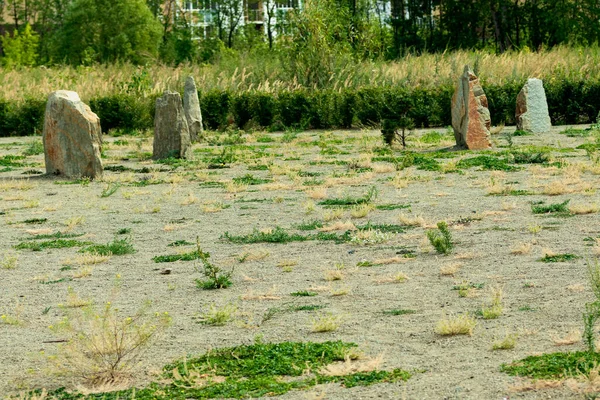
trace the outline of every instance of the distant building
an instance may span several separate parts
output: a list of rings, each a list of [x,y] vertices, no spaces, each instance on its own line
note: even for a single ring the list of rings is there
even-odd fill
[[[254,25],[256,29],[267,33],[269,15],[271,16],[270,23],[272,28],[280,26],[287,13],[302,6],[302,0],[231,0],[240,2],[236,5],[240,11],[238,26]],[[180,0],[180,6],[177,12],[182,13],[189,25],[192,32],[192,37],[197,38],[203,38],[213,35],[218,18],[232,18],[229,16],[222,16],[224,0]],[[276,28],[272,31],[276,35]],[[227,25],[229,21],[223,21]]]

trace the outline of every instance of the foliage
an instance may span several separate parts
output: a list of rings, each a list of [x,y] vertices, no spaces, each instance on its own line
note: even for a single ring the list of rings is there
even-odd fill
[[[436,250],[439,254],[443,254],[445,255],[450,253],[454,247],[451,234],[445,221],[442,221],[437,224],[438,230],[429,230],[426,232],[427,236],[431,244]]]
[[[37,32],[33,31],[30,25],[26,24],[22,32],[14,31],[12,38],[7,32],[1,39],[4,56],[1,60],[3,65],[6,67],[17,67],[21,66],[30,67],[36,65],[38,56],[39,36]]]
[[[562,352],[530,356],[518,361],[508,364],[503,364],[500,370],[510,375],[526,377],[534,379],[562,379],[570,377],[576,377],[582,374],[586,375],[600,363],[600,353],[587,351],[579,351],[562,353]]]
[[[81,249],[80,252],[85,253],[90,253],[102,255],[106,256],[115,255],[123,255],[135,253],[135,250],[129,238],[119,239],[115,238],[113,241],[106,244],[94,245],[89,246]]]
[[[561,203],[556,203],[547,205],[541,204],[531,204],[532,214],[540,214],[563,213],[569,213],[568,205],[571,200],[566,200]]]
[[[59,45],[57,52],[58,57],[76,65],[103,62],[130,61],[136,64],[141,64],[158,56],[158,48],[161,41],[161,25],[148,8],[144,0],[75,0],[66,10],[62,26],[57,30],[56,34]]]
[[[220,289],[227,288],[232,285],[231,277],[234,271],[232,268],[230,271],[226,272],[220,267],[213,264],[209,261],[211,255],[207,252],[203,252],[199,245],[199,241],[197,239],[197,249],[196,251],[202,264],[202,274],[207,278],[203,280],[199,279],[196,279],[196,283],[199,288],[206,290]]]

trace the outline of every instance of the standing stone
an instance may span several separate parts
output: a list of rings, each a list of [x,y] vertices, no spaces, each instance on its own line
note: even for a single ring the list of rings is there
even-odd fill
[[[156,99],[155,118],[155,124],[153,150],[153,158],[154,160],[172,157],[177,158],[187,158],[189,154],[191,144],[190,140],[190,136],[186,119],[184,113],[180,93],[165,91],[162,97]]]
[[[550,131],[551,127],[551,122],[549,114],[547,102],[542,80],[533,78],[528,80],[520,92],[517,97],[516,112],[516,117],[517,129],[533,133],[542,133]]]
[[[46,105],[43,134],[43,142],[45,154],[46,174],[62,175],[76,178],[87,177],[92,179],[101,177],[103,172],[101,157],[102,134],[99,117],[85,104],[81,101],[77,93],[72,91],[59,90],[50,94]]]
[[[203,132],[201,109],[197,90],[193,76],[187,76],[185,83],[183,105],[186,118],[190,135],[191,142],[193,143],[198,141]]]
[[[452,100],[452,124],[454,131],[456,142],[458,147],[465,147],[472,150],[486,149],[491,148],[490,132],[491,122],[487,98],[477,78],[467,65],[464,69],[464,73],[460,78]]]

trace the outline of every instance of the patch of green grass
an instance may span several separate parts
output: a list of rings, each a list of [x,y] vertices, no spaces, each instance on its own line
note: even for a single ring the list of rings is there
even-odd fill
[[[318,205],[329,206],[350,206],[362,204],[366,204],[370,203],[376,199],[378,193],[376,187],[372,186],[366,194],[361,197],[355,197],[347,196],[343,198],[339,198],[327,199],[319,202]]]
[[[267,165],[262,164],[259,164],[255,165],[251,165],[246,168],[250,171],[265,171],[269,169],[269,166]]]
[[[59,231],[56,232],[52,234],[43,234],[25,238],[22,240],[27,241],[39,240],[52,239],[66,239],[71,238],[80,237],[84,235],[83,233],[78,234],[68,233],[63,233]]]
[[[527,136],[531,136],[532,134],[532,133],[525,131],[521,130],[517,130],[511,135],[516,137]]]
[[[44,153],[44,148],[43,144],[41,140],[34,140],[29,143],[29,144],[25,150],[23,151],[23,155],[26,156],[30,156],[42,154]]]
[[[170,247],[174,247],[185,246],[195,245],[195,243],[190,242],[186,240],[177,240],[167,245]]]
[[[232,179],[233,182],[237,184],[253,185],[257,185],[272,182],[272,180],[268,179],[264,179],[255,177],[251,174],[247,174],[245,175],[240,177],[236,177]]]
[[[436,131],[432,131],[434,132],[429,132],[423,135],[420,139],[421,142],[431,144],[437,144],[441,142],[441,141],[447,136],[443,134]]]
[[[561,213],[570,213],[568,206],[570,200],[567,200],[561,203],[556,203],[547,205],[541,204],[531,204],[532,214],[538,214]]]
[[[549,152],[542,152],[520,151],[512,151],[509,156],[512,157],[512,162],[516,164],[546,164],[549,160]]]
[[[559,133],[562,134],[568,137],[586,137],[590,135],[590,131],[586,129],[567,128]]]
[[[411,205],[409,204],[381,204],[383,205],[378,205],[377,204],[376,209],[381,210],[391,210],[404,209],[411,208]]]
[[[588,375],[590,371],[600,363],[600,353],[583,351],[578,352],[556,353],[545,354],[534,356],[530,356],[518,361],[508,364],[502,364],[501,371],[513,376],[518,376],[527,377],[533,379],[561,379],[583,375]]]
[[[212,188],[221,188],[225,187],[225,183],[216,181],[208,181],[199,183],[200,188],[201,187]]]
[[[106,244],[91,245],[80,250],[80,252],[85,253],[93,253],[106,256],[111,255],[123,255],[135,253],[135,250],[130,240],[126,238],[124,239],[116,239],[116,237],[113,241]]]
[[[390,309],[392,310],[387,310],[383,311],[383,314],[388,315],[398,316],[402,315],[415,314],[416,312],[415,310],[407,309]]]
[[[540,259],[540,261],[549,263],[554,262],[566,262],[574,260],[580,258],[579,256],[569,253],[563,253],[565,254],[547,255],[546,255]]]
[[[200,258],[200,253],[196,250],[194,251],[185,253],[168,255],[162,255],[153,257],[152,260],[156,263],[167,263],[179,261],[192,261]]]
[[[277,227],[269,232],[262,232],[255,228],[252,233],[245,235],[232,235],[226,232],[221,236],[232,243],[241,244],[266,243],[280,243],[299,242],[312,240],[331,241],[338,243],[348,242],[351,238],[350,231],[340,235],[330,233],[320,232],[316,234],[303,235],[294,233],[293,234],[289,233],[284,229],[280,227]]]
[[[36,218],[32,219],[28,219],[23,221],[23,223],[28,224],[43,224],[47,222],[47,218]]]
[[[314,311],[319,310],[325,308],[325,306],[321,305],[301,305],[299,306],[291,306],[289,307],[289,311],[295,312],[302,311]]]
[[[117,235],[122,235],[131,233],[131,228],[122,228],[117,231]]]
[[[64,248],[80,247],[89,245],[93,244],[91,242],[87,242],[75,240],[59,239],[58,239],[39,242],[31,240],[32,241],[25,241],[18,244],[14,248],[18,250],[29,249],[33,251],[40,251],[45,249]]]
[[[367,224],[363,225],[355,226],[359,230],[377,230],[381,232],[402,233],[406,231],[407,226],[403,225],[389,224],[374,224],[369,221]]]
[[[317,296],[318,294],[318,293],[310,291],[304,290],[303,291],[299,291],[291,293],[290,294],[291,296],[298,297],[310,297]]]
[[[115,193],[120,188],[120,184],[119,183],[115,183],[113,184],[109,184],[101,193],[100,197],[103,198],[109,197]]]
[[[323,222],[319,220],[314,220],[310,221],[304,221],[301,223],[295,226],[296,229],[304,231],[313,230],[324,227],[323,226]]]
[[[511,165],[505,160],[501,158],[493,156],[487,155],[481,155],[474,157],[460,160],[457,164],[457,168],[464,168],[481,167],[481,170],[493,170],[504,171],[508,172],[517,171],[519,168]]]
[[[1,157],[0,158],[0,166],[5,167],[20,167],[24,166],[23,162],[19,161],[25,159],[25,156],[10,155],[6,155]]]

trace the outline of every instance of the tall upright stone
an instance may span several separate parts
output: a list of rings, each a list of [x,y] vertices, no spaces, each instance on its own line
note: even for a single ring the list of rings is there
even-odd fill
[[[43,142],[45,154],[46,174],[61,175],[74,178],[87,177],[92,179],[101,177],[103,172],[101,157],[102,134],[99,117],[85,104],[81,101],[78,94],[72,91],[59,90],[50,94],[46,106],[43,133]]]
[[[191,144],[188,127],[183,108],[180,94],[176,92],[165,91],[162,97],[156,99],[155,116],[154,143],[153,144],[153,158],[154,160],[172,157],[177,158],[188,158]]]
[[[193,76],[187,76],[185,83],[183,105],[191,140],[192,143],[197,142],[202,135],[203,131],[201,109],[197,90]]]
[[[517,129],[533,133],[542,133],[550,131],[552,125],[551,124],[545,92],[542,80],[534,78],[530,78],[527,82],[517,96],[516,113],[516,117]]]
[[[454,130],[455,138],[458,147],[468,148],[472,150],[487,149],[492,147],[490,137],[491,120],[489,111],[487,98],[477,77],[467,64],[462,75],[459,79],[458,84],[452,99],[452,125]]]

